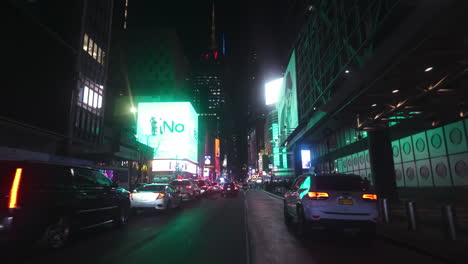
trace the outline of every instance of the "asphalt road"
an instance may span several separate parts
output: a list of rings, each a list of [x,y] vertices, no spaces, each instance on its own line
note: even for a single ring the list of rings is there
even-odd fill
[[[306,239],[298,239],[292,230],[284,226],[282,214],[282,201],[263,192],[250,190],[234,198],[223,198],[217,195],[195,201],[185,203],[183,207],[164,214],[143,214],[132,218],[128,226],[122,229],[107,227],[87,231],[78,235],[67,248],[55,251],[43,251],[23,249],[6,263],[129,263],[214,263],[259,264],[292,263],[296,264],[303,263],[361,263],[365,262],[378,263],[441,263],[431,258],[380,239],[373,241],[364,240],[354,234],[340,233],[334,234],[319,232]]]

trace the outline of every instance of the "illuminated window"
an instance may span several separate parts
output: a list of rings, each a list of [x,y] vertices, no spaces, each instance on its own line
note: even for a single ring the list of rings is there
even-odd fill
[[[88,53],[91,57],[92,55],[92,50],[94,45],[94,41],[90,38],[89,38]]]
[[[84,86],[83,93],[81,100],[80,100],[83,106],[87,106],[95,109],[99,109],[102,108],[102,95],[98,92],[94,90],[87,86]],[[102,92],[102,89],[99,90]],[[98,87],[101,88],[101,87],[102,86]]]
[[[92,56],[96,61],[97,59],[98,49],[98,45],[97,47],[96,43],[93,44],[95,44],[93,48]]]
[[[88,50],[88,45],[89,37],[85,32],[84,37],[83,46],[83,50],[86,51]]]

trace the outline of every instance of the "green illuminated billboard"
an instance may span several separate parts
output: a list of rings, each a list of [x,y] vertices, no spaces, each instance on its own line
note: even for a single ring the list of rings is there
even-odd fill
[[[137,137],[138,141],[154,148],[154,159],[189,159],[198,163],[197,145],[198,139],[198,115],[190,102],[142,102],[138,103],[137,116]]]
[[[286,139],[294,130],[298,125],[298,109],[297,98],[296,75],[295,51],[293,51],[288,64],[283,80],[280,91],[279,101],[277,105],[278,113],[279,130],[280,138],[280,143],[283,143]]]

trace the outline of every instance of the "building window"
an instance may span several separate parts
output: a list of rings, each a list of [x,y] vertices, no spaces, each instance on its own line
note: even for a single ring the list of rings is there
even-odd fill
[[[102,113],[103,95],[104,85],[99,85],[88,79],[83,82],[83,86],[79,93],[78,104],[80,106],[84,109],[89,111],[97,115],[101,115]]]
[[[99,63],[104,65],[105,52],[98,45],[89,35],[85,33],[83,39],[83,50],[88,53],[91,57]]]
[[[89,38],[87,34],[85,32],[84,37],[83,46],[83,50],[87,52],[88,50],[88,44]]]

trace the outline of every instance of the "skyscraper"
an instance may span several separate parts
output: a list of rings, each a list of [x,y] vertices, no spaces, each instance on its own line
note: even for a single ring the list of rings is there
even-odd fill
[[[220,143],[221,153],[223,153],[225,142],[222,131],[223,123],[225,112],[225,103],[224,78],[225,80],[224,56],[225,52],[219,48],[216,37],[215,18],[215,7],[213,3],[211,17],[211,32],[209,48],[201,52],[197,67],[194,73],[192,96],[192,101],[199,115],[199,126],[200,138],[199,145],[201,160],[208,156],[216,162],[216,152],[214,143],[216,139],[220,139]],[[205,171],[205,176],[209,176],[212,180],[221,173],[211,166],[207,164],[207,168],[210,172]]]

